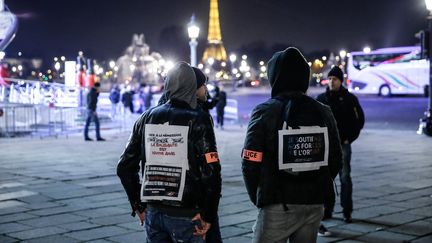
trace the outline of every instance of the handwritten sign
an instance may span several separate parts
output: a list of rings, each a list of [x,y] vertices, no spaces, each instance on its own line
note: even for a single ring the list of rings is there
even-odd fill
[[[188,170],[188,136],[189,126],[182,126],[163,124],[145,124],[145,151],[146,163],[144,173],[144,179],[141,190],[141,198],[143,201],[154,200],[172,200],[181,201],[185,184],[186,170]]]

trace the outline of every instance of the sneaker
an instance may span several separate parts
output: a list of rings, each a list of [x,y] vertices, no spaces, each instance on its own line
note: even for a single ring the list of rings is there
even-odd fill
[[[86,140],[84,141],[92,141],[94,140],[88,137],[84,139]]]
[[[106,139],[102,138],[98,138],[97,141],[106,141]]]
[[[331,236],[331,232],[328,231],[326,227],[322,224],[320,224],[318,231],[318,236],[326,237]]]

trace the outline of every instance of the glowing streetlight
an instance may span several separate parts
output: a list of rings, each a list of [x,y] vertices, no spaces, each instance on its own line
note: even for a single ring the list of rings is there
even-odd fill
[[[60,60],[61,58],[61,61],[65,61],[66,60],[65,56],[61,56]]]
[[[327,60],[327,57],[326,56],[322,56],[322,60],[325,61]]]
[[[341,50],[339,53],[339,54],[341,58],[345,58],[347,56],[347,52],[345,50]]]
[[[247,55],[242,55],[242,59],[245,60],[247,59]]]
[[[197,39],[199,35],[200,28],[196,25],[195,20],[195,15],[193,14],[190,21],[188,25],[188,33],[190,40],[189,44],[190,46],[190,52],[191,66],[196,66],[197,64],[197,56],[196,52],[198,41],[197,43]]]
[[[371,48],[368,46],[367,46],[363,48],[363,52],[367,54],[371,52]]]
[[[232,64],[233,63],[236,61],[237,57],[235,54],[231,54],[229,57],[229,58]]]
[[[61,66],[62,65],[58,62],[56,62],[54,66],[54,67],[57,71],[60,70]]]
[[[427,10],[430,10],[428,11],[432,12],[432,0],[425,0],[425,2]]]
[[[209,57],[207,61],[210,66],[214,64],[215,60],[214,58],[210,57],[210,59]]]
[[[110,68],[113,69],[115,66],[115,61],[111,60],[109,63]]]

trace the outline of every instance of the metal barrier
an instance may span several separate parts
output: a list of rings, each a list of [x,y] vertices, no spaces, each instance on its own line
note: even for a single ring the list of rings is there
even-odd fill
[[[33,125],[37,123],[37,112],[34,106],[30,105],[20,105],[4,104],[0,104],[0,108],[3,114],[0,118],[0,136],[5,136],[9,137],[18,135],[23,134],[30,134],[36,131],[37,127]]]

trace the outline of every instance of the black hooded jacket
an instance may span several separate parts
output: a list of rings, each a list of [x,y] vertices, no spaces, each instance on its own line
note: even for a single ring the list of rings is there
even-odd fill
[[[248,127],[242,158],[242,169],[245,182],[250,199],[258,207],[279,203],[292,204],[322,204],[329,190],[333,190],[332,181],[336,176],[341,166],[342,153],[335,121],[330,109],[326,106],[305,95],[308,85],[310,70],[308,64],[300,52],[295,48],[289,48],[284,51],[276,53],[268,63],[268,70],[269,80],[272,87],[272,98],[256,107],[253,112]],[[328,127],[329,147],[328,166],[322,166],[319,170],[311,172],[300,172],[301,176],[288,173],[278,168],[278,131],[282,129],[284,121],[292,128],[297,128],[301,126],[315,126]]]
[[[356,96],[350,93],[345,87],[341,86],[338,91],[331,91],[327,88],[326,92],[321,94],[317,97],[317,100],[329,106],[330,106],[336,120],[341,142],[348,140],[349,143],[351,143],[357,139],[364,124],[365,120],[364,113]]]
[[[218,159],[213,125],[209,114],[196,108],[196,86],[192,69],[186,63],[180,63],[169,72],[167,79],[171,79],[166,86],[169,91],[167,95],[168,101],[145,112],[135,123],[131,136],[118,164],[117,171],[131,204],[133,212],[151,206],[172,216],[192,217],[198,212],[206,222],[212,222],[216,217],[221,191],[221,185],[220,164]],[[146,148],[145,132],[146,124],[165,124],[189,127],[187,146],[188,167],[182,201],[164,200],[152,200],[145,203],[140,200],[140,162],[146,165],[146,158],[145,154]],[[213,157],[209,161],[209,156]]]

